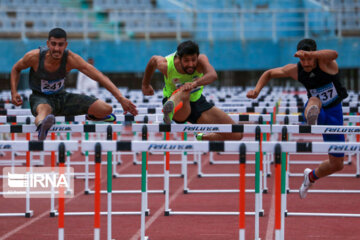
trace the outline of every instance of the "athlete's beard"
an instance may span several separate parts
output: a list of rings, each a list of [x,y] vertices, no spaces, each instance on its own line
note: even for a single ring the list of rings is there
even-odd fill
[[[196,68],[194,67],[189,67],[185,68],[180,62],[180,64],[182,68],[185,73],[190,75],[194,73]],[[190,72],[186,69],[190,69],[193,71]]]
[[[60,51],[55,51],[57,52],[53,51],[50,51],[50,54],[52,58],[57,60],[60,59],[61,59],[62,55]],[[59,57],[55,57],[54,54],[59,54]]]
[[[313,65],[309,65],[305,66],[304,65],[302,66],[305,72],[310,72],[316,68],[318,63],[316,60],[315,63]]]

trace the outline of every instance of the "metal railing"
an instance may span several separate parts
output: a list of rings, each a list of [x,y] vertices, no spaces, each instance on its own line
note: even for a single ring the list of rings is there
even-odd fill
[[[63,9],[13,9],[0,8],[0,35],[18,35],[23,39],[39,36],[46,33],[53,27],[62,27],[69,33],[85,39],[93,37],[118,41],[134,38],[174,38],[180,41],[183,38],[194,38],[200,40],[206,40],[229,39],[233,40],[262,39],[271,39],[275,41],[282,38],[301,37],[329,37],[360,36],[360,9],[267,9],[256,10],[234,9],[204,10],[157,10],[153,9],[137,10],[113,10],[102,12],[91,10]],[[98,19],[100,14],[102,18]]]

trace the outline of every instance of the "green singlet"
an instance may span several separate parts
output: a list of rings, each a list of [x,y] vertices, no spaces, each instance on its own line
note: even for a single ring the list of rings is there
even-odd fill
[[[165,87],[163,89],[163,93],[164,97],[170,98],[173,92],[186,82],[191,82],[198,78],[202,77],[204,75],[203,74],[196,71],[192,74],[191,75],[187,74],[182,74],[177,71],[175,67],[174,62],[175,53],[172,53],[166,57],[168,65],[167,72],[167,76],[168,77],[164,76],[165,83]],[[193,102],[197,101],[200,98],[203,91],[203,86],[202,86],[193,90],[190,96],[190,101]]]

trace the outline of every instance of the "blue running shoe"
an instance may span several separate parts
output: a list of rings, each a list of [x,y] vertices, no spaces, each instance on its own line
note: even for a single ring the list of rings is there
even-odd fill
[[[100,119],[101,118],[96,118],[95,116],[87,114],[86,116],[86,120],[95,121],[113,122],[117,121],[116,120],[116,116],[112,113],[108,115],[104,118]]]
[[[55,122],[55,116],[51,114],[47,115],[40,125],[39,125],[37,129],[38,133],[38,140],[42,141],[46,139],[48,131],[52,126]]]

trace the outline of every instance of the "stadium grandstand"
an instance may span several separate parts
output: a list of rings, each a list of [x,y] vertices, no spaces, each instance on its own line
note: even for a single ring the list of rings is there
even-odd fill
[[[96,67],[110,76],[115,83],[132,88],[140,88],[140,82],[148,59],[155,54],[166,55],[174,51],[178,43],[185,39],[193,39],[199,43],[201,52],[206,53],[219,75],[219,84],[232,85],[253,85],[259,76],[259,71],[297,61],[292,57],[297,42],[302,38],[314,38],[318,43],[320,49],[332,48],[339,52],[338,61],[346,86],[351,89],[359,89],[359,77],[360,1],[356,0],[254,0],[250,1],[240,0],[188,0],[184,1],[170,0],[0,0],[0,31],[1,43],[0,56],[1,60],[0,71],[2,89],[9,88],[9,75],[12,65],[28,50],[44,45],[49,30],[54,27],[64,28],[69,36],[69,48],[83,57],[91,57],[95,59]],[[74,73],[69,76],[68,88],[75,86]],[[162,80],[159,76],[156,87],[161,88]],[[27,81],[22,81],[24,88]]]

